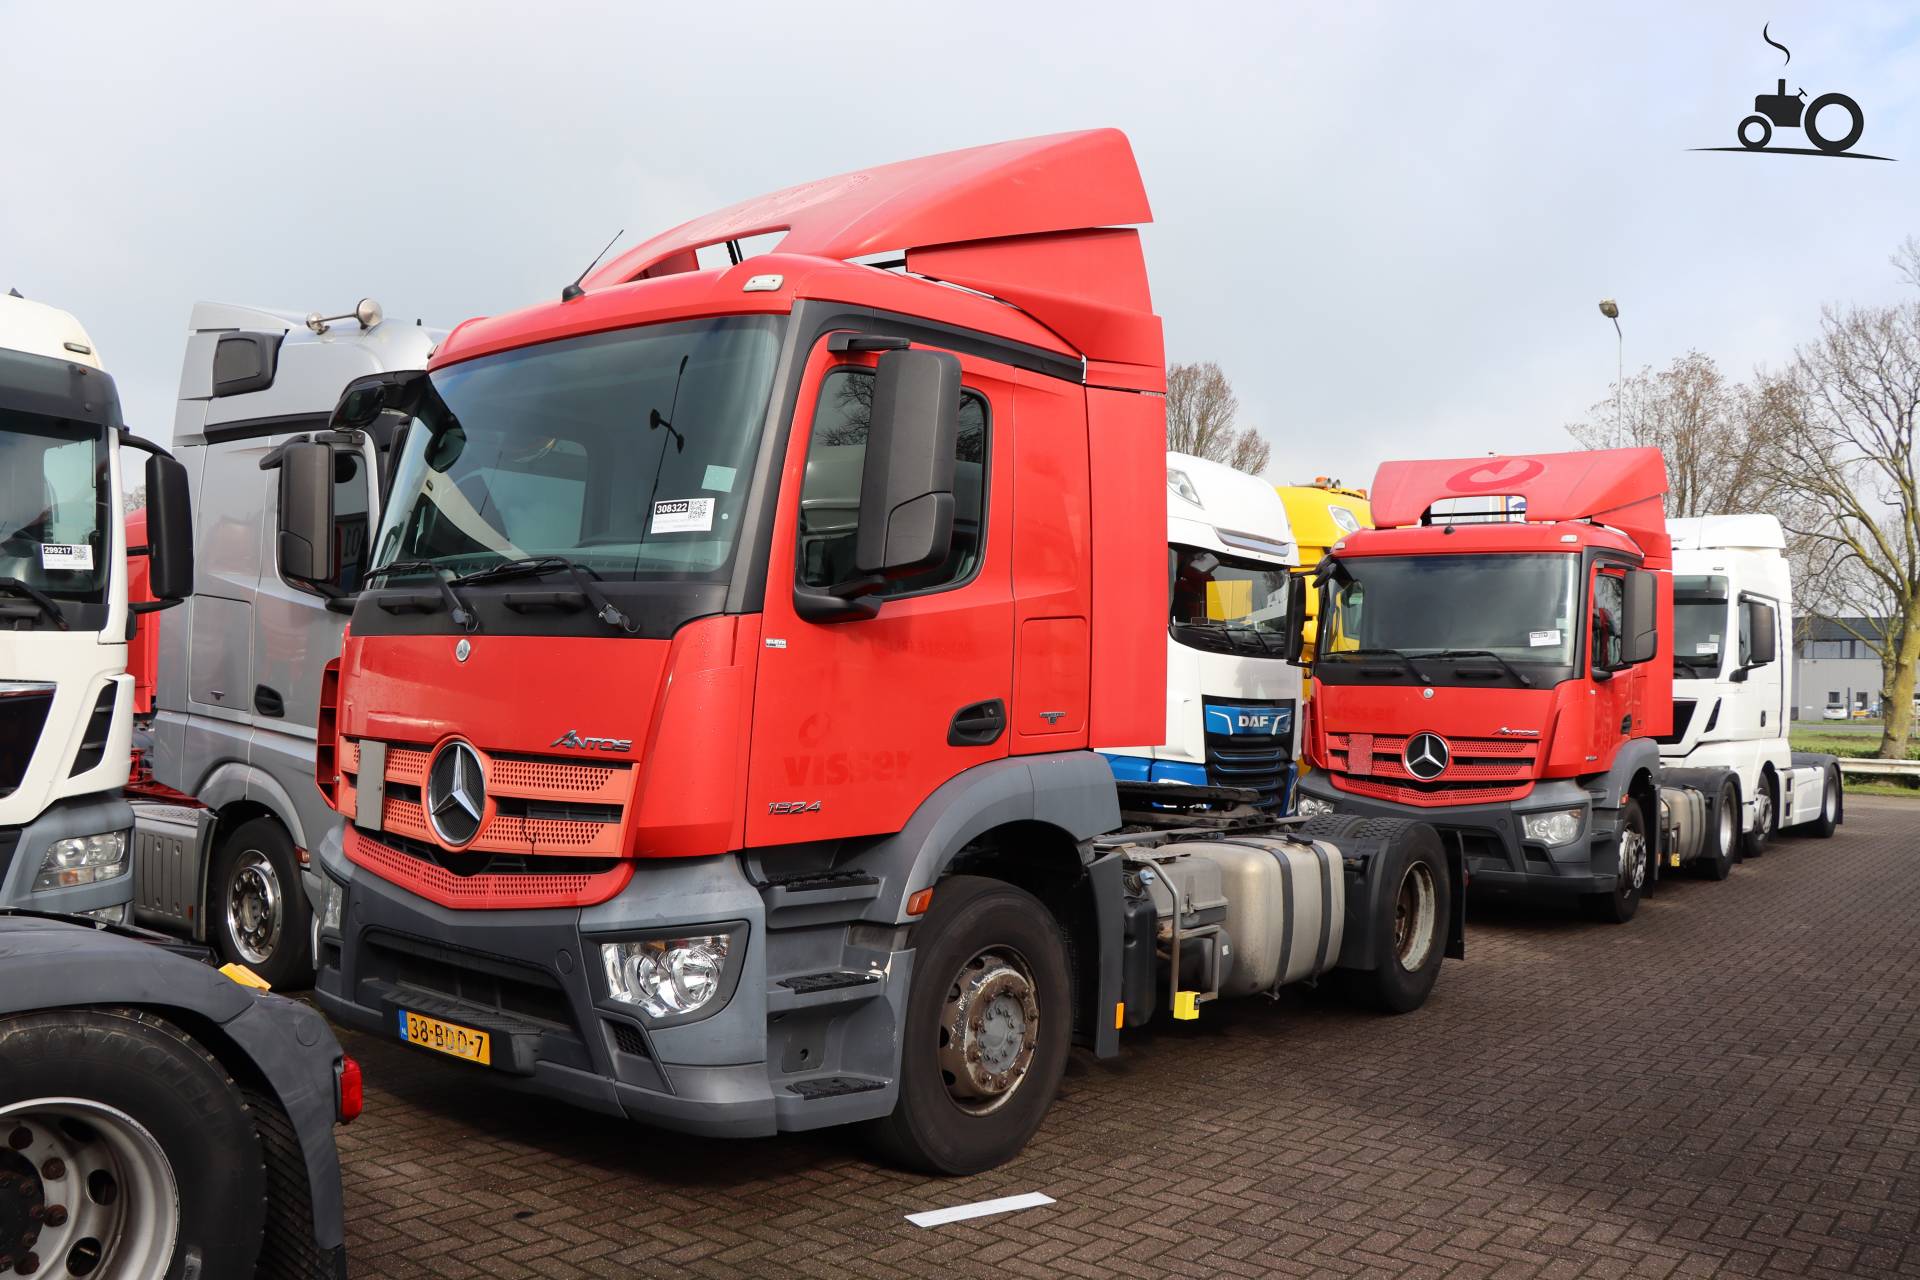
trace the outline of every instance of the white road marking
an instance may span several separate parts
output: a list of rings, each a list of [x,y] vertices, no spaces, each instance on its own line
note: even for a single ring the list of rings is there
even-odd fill
[[[1054,1203],[1053,1198],[1040,1193],[1028,1193],[970,1204],[906,1215],[908,1221],[923,1229],[968,1219],[1041,1206]]]

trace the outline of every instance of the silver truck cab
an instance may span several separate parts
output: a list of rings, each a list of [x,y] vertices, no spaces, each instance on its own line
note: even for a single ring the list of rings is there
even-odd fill
[[[321,889],[306,852],[333,818],[314,782],[317,699],[322,667],[338,653],[347,613],[326,606],[359,590],[379,519],[390,438],[358,431],[337,456],[333,504],[339,569],[329,581],[302,581],[283,574],[276,544],[280,483],[273,452],[285,442],[323,432],[346,383],[364,375],[421,368],[445,331],[384,319],[376,303],[363,302],[355,313],[331,319],[204,302],[193,308],[173,435],[175,454],[188,469],[195,499],[196,593],[161,626],[148,749],[152,780],[192,800],[136,805],[136,920],[190,933],[279,986],[305,986],[312,974],[312,905]]]

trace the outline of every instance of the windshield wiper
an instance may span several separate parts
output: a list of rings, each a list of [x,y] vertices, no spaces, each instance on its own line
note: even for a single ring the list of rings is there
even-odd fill
[[[1532,679],[1518,670],[1510,661],[1490,650],[1446,650],[1430,654],[1419,655],[1424,658],[1444,659],[1487,658],[1493,661],[1524,686],[1532,687]]]
[[[594,607],[600,620],[630,633],[637,629],[629,616],[612,602],[597,585],[598,574],[564,555],[543,555],[507,561],[453,579],[452,586],[495,582],[524,577],[538,577],[564,570],[571,575],[581,592]]]
[[[365,575],[364,585],[371,585],[374,580],[396,573],[430,573],[444,595],[452,621],[464,629],[471,631],[477,629],[477,620],[445,576],[440,566],[431,561],[417,559],[395,562],[374,569]]]
[[[1326,655],[1327,658],[1365,657],[1387,657],[1399,660],[1422,684],[1432,684],[1431,679],[1417,667],[1409,655],[1395,648],[1358,648],[1335,651]]]
[[[68,630],[69,625],[58,605],[42,591],[19,579],[11,577],[0,577],[0,589],[14,592],[33,603],[63,631]]]

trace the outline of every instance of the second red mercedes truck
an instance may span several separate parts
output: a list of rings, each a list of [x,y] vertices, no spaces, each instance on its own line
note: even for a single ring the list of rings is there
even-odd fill
[[[978,148],[812,182],[697,219],[628,251],[539,306],[459,326],[420,372],[383,372],[349,385],[327,434],[277,453],[279,572],[306,581],[328,577],[336,451],[361,433],[392,436],[392,479],[341,653],[318,689],[317,779],[342,821],[322,839],[317,999],[333,1017],[590,1108],[698,1133],[748,1135],[865,1121],[895,1158],[931,1171],[978,1171],[1016,1153],[1047,1112],[1074,1040],[1111,1055],[1127,1025],[1335,972],[1378,1006],[1414,1009],[1460,943],[1458,866],[1423,823],[1284,825],[1249,790],[1197,787],[1146,804],[1145,830],[1122,832],[1122,789],[1098,750],[1164,737],[1168,610],[1162,342],[1136,230],[1149,207],[1125,136],[1102,130]],[[743,240],[778,233],[775,251],[749,256]]]

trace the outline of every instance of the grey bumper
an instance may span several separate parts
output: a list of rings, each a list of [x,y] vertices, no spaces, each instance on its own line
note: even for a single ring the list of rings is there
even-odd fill
[[[1333,787],[1326,773],[1317,769],[1301,780],[1299,793],[1333,803],[1338,812],[1371,816],[1411,818],[1429,823],[1464,856],[1472,894],[1555,897],[1613,892],[1618,879],[1618,861],[1611,814],[1591,808],[1592,794],[1575,782],[1562,780],[1541,783],[1521,802],[1423,808],[1358,797]],[[1522,816],[1527,813],[1578,807],[1586,810],[1581,837],[1566,845],[1553,847],[1523,838]]]
[[[24,827],[0,829],[0,905],[57,913],[73,913],[128,904],[133,898],[132,853],[133,810],[120,792],[116,791],[86,797],[57,800]],[[35,891],[32,886],[49,846],[56,840],[120,830],[128,833],[127,869],[112,879],[95,883]]]

